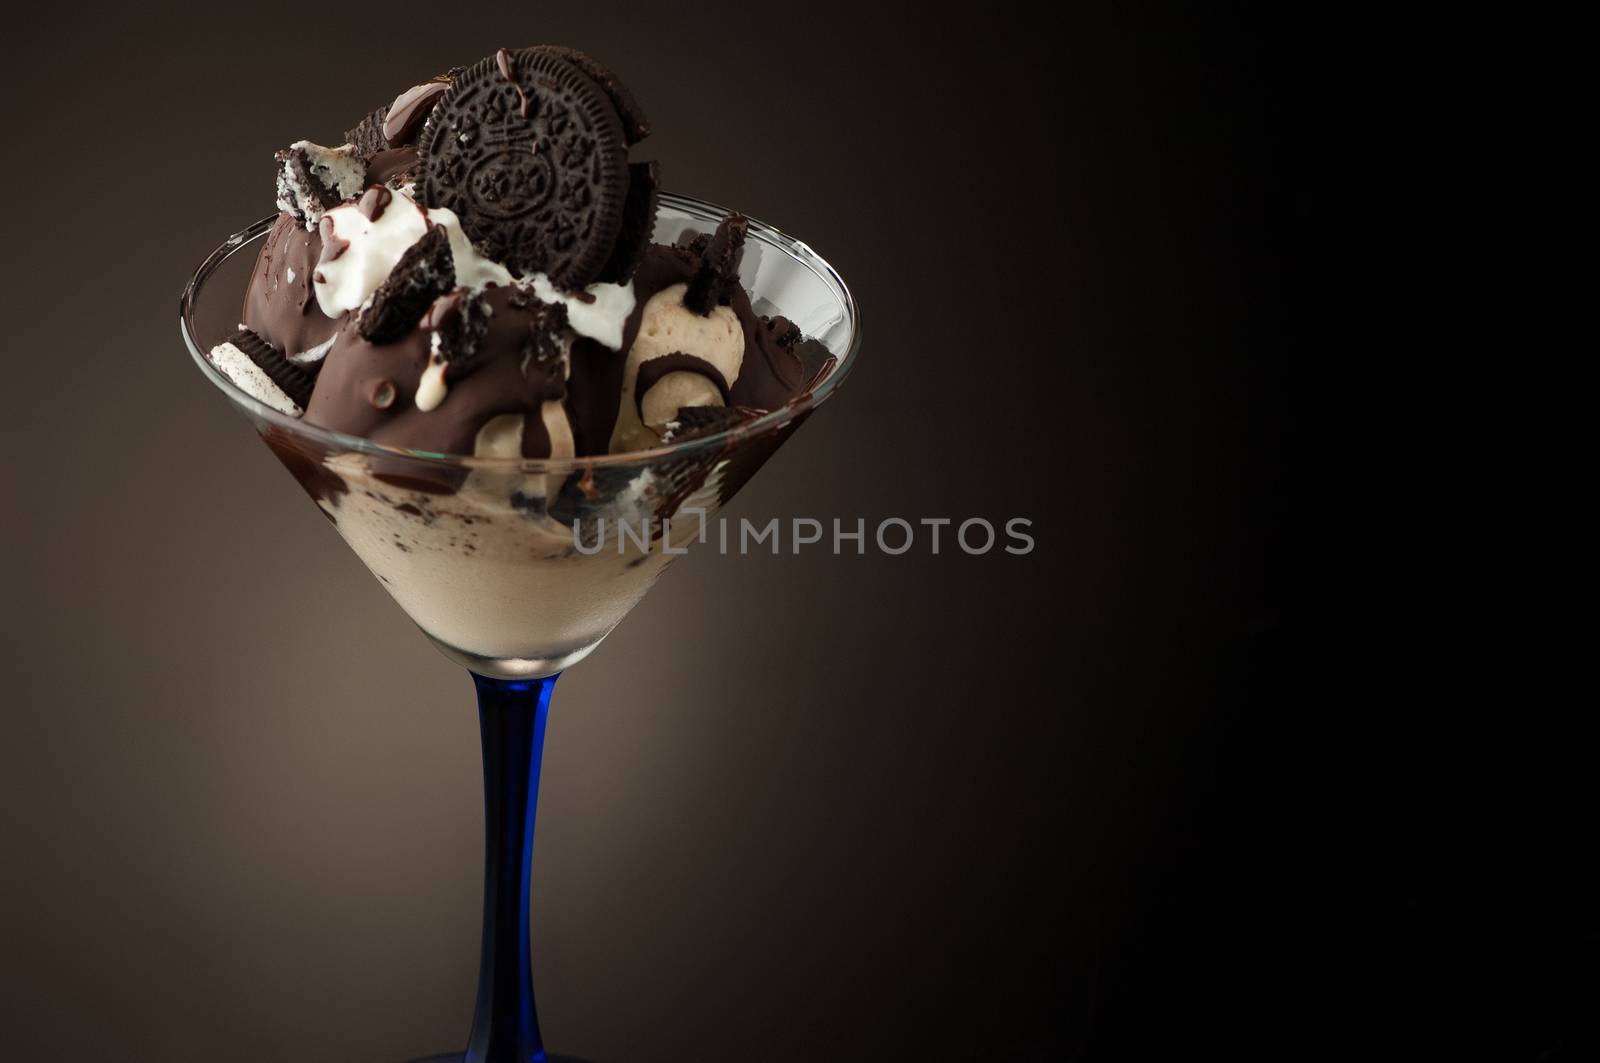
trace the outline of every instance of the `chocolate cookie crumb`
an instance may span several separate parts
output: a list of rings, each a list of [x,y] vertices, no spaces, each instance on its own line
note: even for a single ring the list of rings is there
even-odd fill
[[[487,332],[489,312],[480,296],[460,288],[441,296],[432,303],[422,320],[422,327],[434,331],[437,341],[437,350],[444,361],[461,370],[478,352],[480,342]]]
[[[404,253],[358,317],[355,327],[362,337],[375,344],[391,343],[407,334],[439,298],[455,287],[456,281],[447,230],[435,225]]]
[[[714,435],[761,416],[764,411],[756,410],[746,407],[706,406],[682,407],[665,427],[663,442],[677,442]]]
[[[728,304],[732,292],[739,284],[738,269],[748,231],[748,221],[742,214],[732,213],[722,220],[699,252],[700,262],[683,298],[684,305],[693,312],[702,316],[708,315],[716,306]]]

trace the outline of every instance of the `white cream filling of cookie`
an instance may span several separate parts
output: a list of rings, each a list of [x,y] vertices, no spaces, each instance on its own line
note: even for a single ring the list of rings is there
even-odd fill
[[[231,343],[225,342],[213,348],[209,353],[209,361],[237,387],[259,401],[291,417],[300,417],[304,411],[282,389],[241,350]]]
[[[348,144],[330,148],[303,140],[291,144],[291,150],[303,148],[308,158],[310,175],[325,187],[332,190],[343,200],[359,195],[365,186],[365,162],[355,148]],[[308,200],[296,188],[289,161],[283,163],[278,185],[277,207],[282,211],[297,212],[306,218],[306,229],[314,229],[324,212],[320,202],[314,199]]]

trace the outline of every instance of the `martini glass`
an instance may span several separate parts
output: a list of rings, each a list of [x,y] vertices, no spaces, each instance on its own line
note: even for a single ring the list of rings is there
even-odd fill
[[[641,599],[671,560],[705,537],[706,524],[848,374],[860,347],[860,312],[838,272],[803,243],[752,219],[740,271],[758,313],[783,314],[819,345],[811,387],[792,402],[726,432],[627,454],[565,459],[476,458],[394,448],[302,423],[240,392],[205,356],[236,324],[259,244],[275,220],[267,217],[231,237],[204,261],[181,296],[181,334],[197,366],[248,420],[355,552],[436,647],[471,672],[478,698],[486,801],[486,871],[477,1007],[465,1055],[434,1056],[427,1063],[557,1063],[544,1050],[535,1010],[530,964],[529,881],[539,769],[552,692],[559,671],[587,656]],[[712,232],[727,209],[686,197],[663,193],[655,229],[656,242],[672,242],[686,232]]]

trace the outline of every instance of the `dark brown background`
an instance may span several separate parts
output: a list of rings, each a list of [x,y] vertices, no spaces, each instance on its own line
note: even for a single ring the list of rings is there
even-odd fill
[[[31,12],[7,40],[4,627],[0,801],[0,1056],[9,1061],[392,1061],[459,1046],[471,1013],[479,899],[480,779],[470,683],[426,644],[190,363],[177,338],[176,297],[190,270],[223,235],[270,210],[270,152],[301,136],[326,141],[407,84],[505,45],[563,41],[602,56],[649,106],[667,186],[733,205],[800,235],[841,268],[865,307],[866,346],[857,374],[731,507],[733,517],[1030,516],[1040,545],[1031,557],[690,557],[559,690],[547,749],[534,900],[540,1015],[551,1046],[606,1062],[1307,1057],[1388,1022],[1417,963],[1402,828],[1373,831],[1365,814],[1399,753],[1346,757],[1383,711],[1352,683],[1370,580],[1351,513],[1370,424],[1364,356],[1376,345],[1377,196],[1394,177],[1380,130],[1391,110],[1359,12],[1310,19],[1071,9],[1050,26],[993,6],[948,20],[925,10],[751,3],[710,11],[561,4],[230,5],[96,14],[72,5]]]

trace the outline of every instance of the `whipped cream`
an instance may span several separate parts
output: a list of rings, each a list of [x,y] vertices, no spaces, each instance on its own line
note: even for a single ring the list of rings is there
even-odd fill
[[[332,336],[323,342],[298,353],[287,354],[287,359],[291,363],[304,366],[318,363],[325,357],[335,341],[336,336]]]
[[[636,304],[632,284],[593,283],[578,293],[560,290],[542,272],[520,282],[504,266],[480,254],[466,236],[455,213],[445,208],[425,208],[415,203],[408,188],[401,188],[374,221],[353,202],[325,212],[324,240],[327,244],[344,245],[341,252],[320,262],[313,276],[313,288],[319,305],[330,318],[363,307],[408,249],[434,225],[447,230],[457,285],[476,292],[490,285],[515,286],[531,291],[540,301],[565,305],[570,326],[576,334],[598,341],[614,351],[621,348],[625,325]]]
[[[540,300],[547,303],[561,303],[566,306],[569,326],[579,335],[596,340],[614,351],[621,348],[625,324],[635,305],[635,295],[631,284],[596,283],[588,285],[581,296],[561,291],[554,286],[545,274],[535,273],[526,284]]]
[[[475,251],[453,212],[445,209],[426,210],[404,193],[397,193],[374,221],[354,202],[328,210],[324,218],[324,257],[313,275],[313,286],[319,306],[330,317],[361,308],[387,277],[404,253],[434,225],[447,230],[457,285],[477,291],[490,284],[512,284],[510,271]],[[328,244],[344,244],[344,249],[331,258],[327,254]]]

